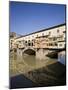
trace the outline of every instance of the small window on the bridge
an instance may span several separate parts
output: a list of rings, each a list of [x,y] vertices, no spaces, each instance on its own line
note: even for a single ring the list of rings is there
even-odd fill
[[[57,43],[55,43],[55,46],[57,46]]]
[[[18,42],[21,43],[21,41]]]
[[[12,39],[11,42],[13,41]]]
[[[63,31],[63,33],[66,33],[66,31]]]
[[[34,41],[34,39],[31,40]]]
[[[33,47],[33,42],[32,45]]]
[[[28,47],[29,46],[32,44],[28,43]]]
[[[59,46],[62,46],[62,44],[59,44]]]
[[[50,45],[53,46],[52,42]]]
[[[55,37],[53,37],[53,41],[57,40],[57,38]]]
[[[49,46],[48,42],[47,45],[48,46]]]
[[[24,42],[27,43],[27,41]]]
[[[49,46],[52,46],[52,43],[49,43]]]
[[[42,36],[44,36],[44,33],[42,33]]]
[[[37,36],[38,38],[38,33]]]
[[[57,33],[59,33],[59,29],[57,29]]]
[[[49,36],[51,33],[52,32],[49,32]]]
[[[30,42],[30,40],[27,41]]]

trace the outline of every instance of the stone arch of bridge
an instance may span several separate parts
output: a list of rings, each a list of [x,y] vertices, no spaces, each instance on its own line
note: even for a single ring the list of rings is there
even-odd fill
[[[30,55],[35,55],[36,54],[36,50],[35,52],[34,48],[25,48],[23,51],[23,53]]]

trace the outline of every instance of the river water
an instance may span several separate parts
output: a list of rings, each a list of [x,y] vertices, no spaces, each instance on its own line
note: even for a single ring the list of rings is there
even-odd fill
[[[31,71],[41,68],[45,66],[46,68],[46,66],[54,63],[58,60],[56,59],[52,59],[47,57],[46,56],[44,60],[35,59],[37,58],[33,55],[25,55],[21,56],[16,54],[18,53],[13,53],[11,54],[10,52],[10,60],[9,65],[10,63],[10,69],[9,67],[10,71],[10,76],[16,76],[14,75],[24,74],[30,71]]]
[[[11,88],[18,87],[18,86],[20,87],[24,87],[23,84],[24,86],[24,82],[26,82],[25,85],[27,88],[29,82],[30,83],[32,83],[38,86],[50,86],[48,85],[52,86],[61,85],[65,85],[66,83],[66,71],[64,63],[63,65],[62,62],[65,58],[63,58],[63,59],[59,57],[59,58],[59,62],[58,59],[56,59],[50,58],[45,56],[45,59],[37,59],[36,56],[32,55],[25,55],[27,54],[20,56],[22,55],[18,55],[17,53],[10,53],[10,60],[9,65],[10,63],[9,67],[10,65],[9,69],[10,73],[10,77],[11,85],[10,83]],[[59,56],[62,54],[60,52]],[[23,80],[26,79],[25,81]],[[24,77],[25,75],[25,79]],[[29,84],[31,85],[33,84]]]

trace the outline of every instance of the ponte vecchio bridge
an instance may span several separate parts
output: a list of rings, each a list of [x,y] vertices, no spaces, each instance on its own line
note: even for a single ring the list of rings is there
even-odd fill
[[[65,38],[66,30],[66,24],[65,23],[63,24],[58,25],[48,28],[35,32],[25,35],[18,37],[16,37],[10,38],[10,49],[17,49],[18,54],[22,55],[23,53],[32,54],[36,54],[37,56],[41,55],[43,57],[49,52],[61,50],[65,49],[66,43],[66,36]]]

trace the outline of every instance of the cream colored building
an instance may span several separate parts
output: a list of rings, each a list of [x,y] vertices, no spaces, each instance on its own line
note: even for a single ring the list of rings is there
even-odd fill
[[[16,33],[12,32],[10,34],[10,42],[9,40],[10,44],[10,49],[16,48],[15,47],[15,45]]]
[[[23,48],[27,46],[31,46],[35,48],[56,48],[54,49],[59,48],[65,48],[65,44],[66,42],[65,41],[66,37],[65,39],[66,28],[66,24],[63,24],[59,25],[45,29],[35,32],[25,35],[24,35],[20,37],[15,38],[13,44],[14,44],[14,48]]]

